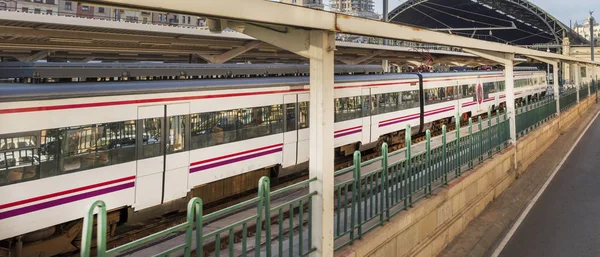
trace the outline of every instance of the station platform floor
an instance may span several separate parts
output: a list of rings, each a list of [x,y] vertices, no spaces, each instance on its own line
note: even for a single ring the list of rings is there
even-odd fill
[[[600,256],[600,182],[600,119],[597,115],[600,111],[600,104],[595,104],[584,113],[577,123],[572,126],[563,134],[501,195],[490,204],[479,216],[469,223],[463,232],[456,237],[437,257],[455,257],[459,256],[472,257],[521,257],[588,256]],[[538,198],[535,197],[555,171],[555,175]],[[581,140],[572,148],[582,134]],[[571,149],[574,150],[564,159]]]
[[[600,119],[595,119],[554,177],[510,239],[499,256],[504,257],[535,256],[551,257],[556,256],[600,256]]]

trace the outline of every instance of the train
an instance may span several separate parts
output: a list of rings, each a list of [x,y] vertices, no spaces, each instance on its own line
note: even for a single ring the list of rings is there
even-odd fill
[[[102,199],[113,214],[113,224],[124,222],[146,211],[154,215],[180,208],[185,199],[199,194],[204,198],[225,198],[245,190],[246,184],[256,185],[259,175],[282,176],[307,164],[309,156],[309,86],[307,76],[280,76],[276,77],[240,77],[223,79],[153,80],[70,83],[66,82],[31,84],[0,82],[0,247],[30,249],[24,256],[39,254],[42,248],[53,245],[53,255],[74,250],[81,226],[81,219],[95,200]],[[334,124],[335,156],[349,156],[355,151],[375,148],[383,142],[403,140],[405,132],[415,134],[452,122],[455,117],[468,118],[503,106],[506,98],[503,71],[408,74],[335,75]],[[546,73],[542,71],[515,71],[515,97],[520,98],[545,96],[547,88]],[[412,132],[404,131],[407,124],[412,126]],[[253,173],[253,179],[243,177]]]

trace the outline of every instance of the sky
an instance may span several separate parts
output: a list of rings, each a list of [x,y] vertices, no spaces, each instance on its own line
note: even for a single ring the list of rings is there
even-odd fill
[[[600,0],[529,0],[533,3],[545,10],[568,26],[571,19],[574,23],[577,21],[581,22],[589,16],[589,10],[595,10],[596,12],[594,16],[598,22],[600,19]],[[389,0],[390,10],[401,4],[405,0]],[[382,13],[382,4],[384,0],[374,0],[377,13]]]

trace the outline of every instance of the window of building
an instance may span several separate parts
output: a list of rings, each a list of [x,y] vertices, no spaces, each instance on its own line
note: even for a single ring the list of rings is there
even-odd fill
[[[104,13],[105,12],[105,8],[103,7],[98,7],[98,13]]]
[[[29,12],[28,11],[28,8],[26,7],[22,7],[22,10],[21,11],[25,13]]]
[[[68,1],[65,1],[65,9],[68,10],[72,10],[72,2]]]
[[[32,2],[39,3],[43,3],[43,1],[41,0],[35,0]]]
[[[48,10],[47,9],[46,14],[51,15],[53,14],[52,10]]]
[[[55,0],[46,0],[46,4],[55,4]]]
[[[158,21],[161,22],[162,22],[163,18],[162,14],[158,14]]]
[[[41,13],[41,9],[37,8],[35,8],[34,11],[35,14],[40,14]]]
[[[191,17],[188,16],[187,21],[188,24],[191,24]]]
[[[185,23],[186,19],[186,17],[184,16],[182,16],[182,23]]]
[[[82,11],[89,11],[89,6],[83,5],[82,7]]]

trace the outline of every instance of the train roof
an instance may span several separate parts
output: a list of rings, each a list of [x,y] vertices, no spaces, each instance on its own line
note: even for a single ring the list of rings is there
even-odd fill
[[[302,86],[309,83],[309,76],[294,76],[290,77],[263,77],[241,78],[204,79],[188,80],[165,80],[155,81],[151,80],[137,81],[102,82],[56,83],[25,84],[21,83],[0,83],[0,102],[35,100],[43,100],[85,97],[108,96],[116,95],[165,93],[231,89],[286,86]],[[343,83],[367,81],[378,81],[412,79],[418,79],[417,74],[397,73],[395,74],[357,75],[335,75],[335,83]],[[467,76],[487,74],[503,74],[499,71],[485,71],[481,72],[462,72],[440,73],[422,73],[424,78],[447,77]]]

